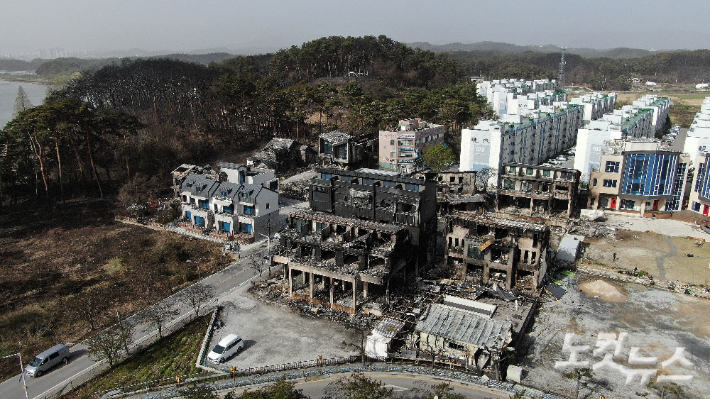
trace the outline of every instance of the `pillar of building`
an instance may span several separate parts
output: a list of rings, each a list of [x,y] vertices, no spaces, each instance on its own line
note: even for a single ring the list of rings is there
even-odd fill
[[[302,271],[302,283],[304,286],[307,282],[307,273],[304,271]]]
[[[574,198],[572,194],[569,194],[568,197],[569,198],[568,201],[567,216],[570,217],[572,216],[573,208],[573,202],[574,202],[573,198]]]
[[[356,277],[352,279],[353,289],[353,305],[352,307],[355,311],[357,308],[357,292],[358,286],[357,281],[357,277]]]
[[[329,292],[330,296],[330,304],[332,305],[334,302],[334,286],[333,277],[331,277],[329,278],[330,282]]]
[[[532,217],[534,210],[534,198],[531,197],[530,200],[530,216]]]
[[[314,282],[315,276],[313,272],[310,272],[309,275],[309,296],[312,300],[314,296]]]
[[[293,296],[293,283],[292,268],[290,267],[288,268],[289,284],[289,296]]]
[[[365,299],[368,297],[368,282],[364,281],[363,284],[363,295]]]

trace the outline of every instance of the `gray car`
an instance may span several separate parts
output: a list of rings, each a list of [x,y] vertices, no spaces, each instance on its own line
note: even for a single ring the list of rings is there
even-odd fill
[[[60,363],[68,362],[70,351],[68,347],[62,344],[59,344],[37,355],[28,365],[25,369],[28,377],[39,377],[56,365]]]

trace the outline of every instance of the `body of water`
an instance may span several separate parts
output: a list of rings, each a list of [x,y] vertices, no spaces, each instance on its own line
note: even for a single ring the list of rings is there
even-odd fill
[[[16,99],[18,94],[18,90],[20,86],[23,88],[33,106],[41,105],[46,97],[48,86],[22,82],[13,82],[0,80],[0,129],[4,127],[12,118]]]

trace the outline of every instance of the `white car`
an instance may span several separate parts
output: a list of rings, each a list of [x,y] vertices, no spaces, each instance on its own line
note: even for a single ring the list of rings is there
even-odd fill
[[[561,161],[567,161],[567,157],[563,155],[559,155],[556,159],[556,160]]]
[[[207,356],[207,359],[214,364],[219,364],[224,362],[244,348],[244,342],[237,334],[229,334],[221,340],[219,342]]]

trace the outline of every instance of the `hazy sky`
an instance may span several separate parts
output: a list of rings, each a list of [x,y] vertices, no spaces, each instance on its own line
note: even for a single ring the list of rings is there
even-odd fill
[[[287,0],[198,0],[3,0],[0,9],[0,53],[35,51],[48,48],[62,48],[66,50],[100,52],[136,48],[152,51],[185,51],[219,48],[235,50],[257,48],[271,51],[326,36],[342,36],[385,35],[397,41],[408,43],[421,41],[436,44],[494,41],[525,45],[550,44],[567,47],[590,47],[594,48],[633,47],[649,49],[710,48],[710,4],[705,0],[510,0],[485,1],[479,0],[394,0]]]

